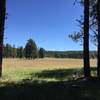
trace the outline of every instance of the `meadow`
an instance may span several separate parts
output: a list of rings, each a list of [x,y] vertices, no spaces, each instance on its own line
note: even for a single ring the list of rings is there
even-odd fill
[[[66,79],[70,76],[71,80],[74,77],[79,77],[76,74],[82,74],[83,62],[83,60],[81,59],[61,59],[49,58],[45,58],[43,59],[28,60],[24,59],[4,59],[3,62],[3,76],[2,81],[21,81],[23,79],[29,78],[30,80],[30,78],[34,79],[38,79],[38,80],[40,79],[50,81],[56,81],[60,79],[54,78],[58,76],[60,77],[60,75],[62,79]],[[91,67],[97,66],[96,65],[96,59],[91,59]],[[76,76],[74,76],[75,73]],[[96,72],[92,73],[93,74]],[[50,76],[51,74],[51,78]],[[69,72],[69,75],[68,74]]]
[[[85,81],[79,78],[83,76],[83,64],[81,59],[57,59],[49,58],[45,58],[43,59],[28,60],[22,59],[4,59],[3,62],[3,76],[0,80],[0,99],[3,100],[100,100],[100,81],[99,81],[96,79],[89,80]],[[96,67],[95,69],[96,64],[96,60],[94,59],[91,60],[91,65],[92,75],[96,76]]]

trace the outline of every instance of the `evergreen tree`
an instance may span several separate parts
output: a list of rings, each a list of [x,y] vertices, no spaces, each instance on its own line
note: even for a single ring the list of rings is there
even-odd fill
[[[18,48],[17,49],[17,57],[19,58],[23,58],[24,56],[24,50],[22,46]]]
[[[40,48],[39,51],[39,58],[44,58],[45,56],[45,50],[42,48]]]
[[[98,55],[97,60],[98,58],[97,63],[97,75],[100,80],[100,0],[97,0],[97,8],[96,6],[97,10],[97,19],[98,31]]]
[[[3,43],[4,29],[5,20],[6,10],[6,0],[0,0],[0,78],[2,75],[2,64],[3,50]]]
[[[90,67],[89,54],[89,0],[84,0],[84,35],[83,39],[84,37],[83,49],[84,63],[84,77],[86,77],[86,78],[90,77]]]
[[[97,33],[97,19],[96,21],[97,16],[96,5],[96,0],[89,0],[90,5],[89,9],[90,7],[89,11],[90,9],[89,13],[90,15],[89,24],[89,28],[91,31],[89,35],[90,37],[91,42],[95,45],[97,46],[97,36],[98,38]],[[77,21],[79,23],[80,31],[79,32],[75,32],[69,35],[69,36],[73,41],[77,42],[81,41],[82,43],[83,40],[84,30],[83,26],[84,28],[84,19],[82,18],[84,18],[82,15],[80,21],[78,18]],[[84,0],[80,0],[81,2],[80,3],[83,7],[84,5]]]
[[[10,44],[6,44],[4,48],[4,54],[6,58],[12,58],[13,56],[13,50]]]
[[[35,41],[34,41],[31,39],[30,38],[26,44],[25,49],[25,58],[29,59],[36,58],[37,58],[37,47]]]
[[[17,51],[14,44],[12,48],[11,46],[12,52],[12,57],[15,58],[16,58],[17,54]]]
[[[84,67],[84,77],[88,77],[87,78],[91,76],[90,73],[90,68],[89,53],[89,12],[90,14],[89,10],[90,4],[90,0],[81,0],[81,4],[85,5],[84,6],[84,21],[83,22],[79,20],[78,21],[80,24],[81,29],[80,32],[77,33],[76,31],[74,34],[69,35],[70,38],[73,38],[71,39],[77,42],[82,39],[83,41],[83,53]]]

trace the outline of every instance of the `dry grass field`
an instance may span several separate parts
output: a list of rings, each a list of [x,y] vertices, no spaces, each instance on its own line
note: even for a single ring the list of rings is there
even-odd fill
[[[17,68],[15,67],[20,68],[24,68],[22,69],[27,68],[38,69],[36,70],[40,69],[38,70],[42,69],[40,70],[44,69],[42,70],[47,69],[64,68],[81,68],[83,65],[83,60],[81,59],[61,59],[49,58],[46,58],[42,59],[38,59],[32,60],[18,59],[4,59],[3,61],[3,65],[4,69],[12,67],[10,68]],[[91,66],[94,66],[92,67],[96,66],[96,60],[95,59],[91,59]]]
[[[29,60],[23,59],[3,59],[3,77],[10,81],[13,80],[15,81],[24,79],[32,77],[30,75],[34,74],[33,75],[33,77],[37,79],[36,75],[35,77],[35,73],[36,73],[40,72],[40,73],[42,74],[41,75],[45,73],[42,73],[41,72],[46,71],[44,70],[49,71],[51,72],[45,72],[48,73],[51,75],[51,73],[54,74],[56,74],[57,72],[57,76],[61,76],[62,75],[58,75],[58,73],[66,74],[67,72],[65,72],[68,70],[73,69],[75,70],[83,68],[83,60],[81,59],[59,59],[49,58],[46,58],[42,59]],[[93,59],[91,61],[91,66],[94,67],[96,66],[96,61],[97,60]],[[72,70],[72,72],[68,72],[69,73],[73,74],[72,73],[74,72]]]
[[[27,60],[23,59],[4,59],[3,62],[3,76],[0,80],[0,98],[3,100],[100,100],[100,81],[96,80],[85,81],[78,78],[82,78],[83,77],[82,60],[80,59],[60,59],[46,58],[44,59]],[[93,67],[96,66],[96,60],[94,59],[95,60],[91,60],[91,64],[92,68],[91,67],[92,74],[93,76],[93,72],[95,77],[96,73],[96,68]]]

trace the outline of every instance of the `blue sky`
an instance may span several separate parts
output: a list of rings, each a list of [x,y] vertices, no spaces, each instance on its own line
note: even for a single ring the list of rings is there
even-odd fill
[[[82,50],[82,46],[79,45],[79,43],[74,43],[70,38],[69,40],[68,34],[72,33],[79,30],[78,24],[75,19],[79,19],[82,14],[82,8],[79,4],[73,5],[73,1],[75,0],[7,0],[7,7],[8,19],[6,20],[5,31],[5,38],[4,43],[9,43],[13,45],[13,43],[16,47],[21,46],[25,46],[26,43],[29,38],[31,38],[35,41],[38,46],[38,47],[42,47],[47,50],[57,50],[57,51],[61,50],[65,51],[64,50],[68,51],[69,50]],[[91,50],[94,50],[96,47],[92,45],[90,47]]]

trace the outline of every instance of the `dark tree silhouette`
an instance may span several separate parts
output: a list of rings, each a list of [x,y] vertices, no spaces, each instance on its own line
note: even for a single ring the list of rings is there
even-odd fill
[[[25,58],[29,59],[36,58],[37,58],[37,46],[34,40],[30,39],[29,39],[25,46]]]
[[[91,76],[90,73],[90,67],[89,54],[89,0],[84,0],[84,35],[83,39],[84,37],[83,50],[84,64],[84,77],[89,78]]]
[[[38,54],[39,52],[39,58],[44,58],[45,56],[45,50],[42,48],[40,48]]]
[[[98,55],[97,60],[98,58],[97,65],[97,75],[99,79],[100,77],[100,0],[97,0],[97,18],[98,30]]]
[[[92,43],[96,46],[97,46],[97,37],[98,39],[97,32],[97,19],[96,18],[97,14],[96,11],[97,13],[96,8],[96,0],[89,0],[89,4],[90,8],[89,11],[90,9],[89,14],[89,18],[90,16],[89,23],[89,28],[91,31],[89,35],[90,35],[90,39]],[[69,35],[69,39],[70,37],[73,41],[77,42],[81,41],[82,43],[83,39],[83,34],[84,36],[83,32],[84,28],[83,30],[84,22],[84,18],[82,15],[80,19],[77,19],[78,24],[79,24],[80,29],[77,33],[76,30],[74,33],[70,34]],[[84,5],[84,0],[80,0],[81,2],[80,3],[83,7]]]
[[[3,49],[3,43],[4,29],[5,18],[6,12],[6,0],[0,0],[0,78],[2,75],[2,63]]]
[[[17,58],[24,58],[24,50],[22,46],[18,48],[17,49]]]

